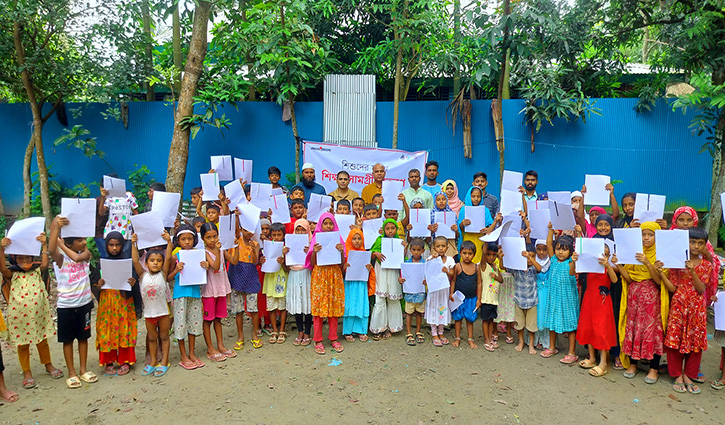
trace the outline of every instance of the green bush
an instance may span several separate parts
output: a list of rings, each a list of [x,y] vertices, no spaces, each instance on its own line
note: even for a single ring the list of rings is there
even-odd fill
[[[150,177],[151,172],[146,165],[139,166],[134,163],[135,170],[128,173],[128,182],[132,184],[132,188],[127,188],[134,193],[139,207],[139,212],[144,212],[150,209],[149,201],[147,193],[148,193],[150,185],[156,181]]]

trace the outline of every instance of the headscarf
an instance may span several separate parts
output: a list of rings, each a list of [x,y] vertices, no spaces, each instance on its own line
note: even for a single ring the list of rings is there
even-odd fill
[[[411,209],[416,204],[421,204],[425,209],[425,203],[422,199],[422,198],[417,197],[415,198],[414,198],[410,201],[409,206]]]
[[[431,216],[430,220],[431,224],[435,223],[435,213],[438,212],[449,212],[453,211],[450,207],[448,203],[448,200],[444,192],[438,191],[433,197],[434,201],[433,203],[433,207],[431,210]],[[446,205],[443,209],[439,209],[435,201],[439,195],[442,195],[446,201]]]
[[[308,236],[308,240],[311,240],[312,236],[310,229],[310,224],[308,220],[304,219],[297,219],[294,223],[294,229],[296,229],[296,227],[300,226],[304,228]]]
[[[357,228],[353,228],[348,235],[347,239],[345,243],[346,248],[346,252],[355,251],[365,251],[364,244],[364,236],[363,231]],[[354,235],[359,235],[362,239],[362,244],[360,248],[355,248],[352,242]]]
[[[548,255],[543,259],[539,258],[538,255],[535,255],[535,259],[540,266],[541,266],[541,270],[540,273],[547,273],[549,269],[551,260],[549,256]],[[541,239],[537,239],[535,245],[535,246],[539,245],[543,245],[546,246],[546,241]]]
[[[721,265],[715,253],[712,245],[708,239],[706,247],[713,260],[713,266],[711,271],[710,280],[706,286],[705,297],[707,306],[708,304],[709,306],[711,297],[716,294],[719,280],[719,274]],[[699,221],[699,217],[694,209],[688,206],[683,206],[676,209],[674,213],[670,230],[677,229],[676,221],[679,216],[684,213],[688,214],[692,217],[694,226],[697,226]]]
[[[449,184],[453,186],[454,191],[452,196],[449,200],[447,198],[449,207],[458,214],[461,208],[464,204],[459,198],[459,192],[456,184],[454,180],[451,179],[444,181],[441,186],[442,190],[445,196],[445,189]]]
[[[597,218],[595,222],[594,229],[594,233],[592,238],[601,238],[608,239],[613,241],[613,233],[612,229],[614,228],[614,222],[612,217],[605,213],[601,213]],[[596,227],[600,221],[606,221],[610,226],[610,230],[609,234],[605,235],[601,235],[597,232]]]
[[[323,221],[329,218],[333,224],[333,228],[331,231],[335,232],[339,232],[339,228],[333,214],[328,212],[324,212],[320,217],[316,225],[315,232],[311,239],[307,255],[305,261],[305,268],[312,270],[313,268],[311,264],[311,256],[314,251],[314,247],[316,243],[316,237],[318,233],[323,233],[322,226]],[[345,245],[345,242],[340,235],[340,243]]]
[[[112,240],[117,240],[120,244],[122,248],[126,241],[122,234],[119,232],[115,231],[108,233],[105,239],[106,259],[125,259],[129,257],[123,255],[123,249],[121,249],[117,255],[111,255],[108,249],[109,242]]]
[[[481,198],[483,197],[483,193],[482,189],[476,186],[472,186],[468,191],[465,198],[464,205],[460,210],[458,214],[458,221],[459,229],[461,224],[465,219],[465,207],[467,206],[471,207],[473,206],[471,194],[475,189],[481,193]],[[484,210],[485,220],[484,224],[488,227],[493,223],[493,219],[490,210],[480,202],[477,206],[484,206]],[[458,250],[460,253],[460,247],[464,237],[458,238]]]
[[[625,266],[632,280],[639,282],[646,280],[653,279],[647,266],[643,264],[639,265],[627,265]],[[654,243],[651,247],[643,247],[644,254],[653,265],[656,261],[656,248]],[[641,224],[640,228],[642,231],[647,230],[654,231],[662,229],[657,222],[649,221]]]
[[[617,226],[621,228],[627,228],[632,227],[631,223],[634,217],[632,216],[628,216],[622,209],[622,214],[621,218],[617,221]],[[625,193],[622,197],[622,205],[625,198],[633,198],[636,202],[636,193],[630,193]]]
[[[590,237],[594,237],[597,233],[596,228],[596,223],[591,221],[591,216],[588,221],[585,220],[586,227],[585,232],[586,236]],[[601,215],[607,213],[602,207],[596,206],[589,209],[590,217],[592,212],[596,211]]]
[[[385,227],[389,222],[396,226],[396,232],[392,238],[397,239],[399,238],[397,230],[397,222],[392,219],[386,219],[383,223],[382,228],[383,232],[376,240],[370,250],[372,252],[381,252],[382,246],[382,239],[386,236],[384,231]]]

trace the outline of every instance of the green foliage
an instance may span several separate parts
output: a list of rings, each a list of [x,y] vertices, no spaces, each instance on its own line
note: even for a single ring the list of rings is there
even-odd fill
[[[48,169],[49,193],[51,208],[51,217],[60,213],[61,203],[61,198],[87,198],[91,196],[91,188],[95,186],[99,186],[99,182],[92,182],[87,184],[83,183],[79,183],[71,188],[63,186],[60,182],[55,179],[55,175],[51,171],[49,166]],[[30,216],[43,216],[43,211],[40,193],[40,187],[38,177],[38,173],[34,172],[31,176],[32,187],[31,196],[31,205]]]
[[[133,187],[132,192],[133,192],[139,206],[139,212],[144,212],[150,209],[148,194],[150,186],[155,180],[150,176],[152,173],[145,164],[140,166],[134,164],[135,170],[128,172],[128,181]]]
[[[98,266],[100,257],[100,253],[99,252],[94,238],[88,237],[86,239],[87,249],[91,252],[91,257],[90,262],[93,267]]]
[[[228,129],[231,124],[231,120],[226,118],[226,114],[223,114],[219,117],[214,117],[220,107],[223,107],[223,104],[216,102],[195,102],[195,106],[205,107],[205,110],[203,114],[199,114],[195,113],[190,116],[182,118],[179,122],[183,129],[189,129],[193,140],[201,129],[202,131],[207,125],[218,129],[222,135],[223,138],[224,134],[223,129]]]
[[[653,78],[645,80],[641,80],[635,83],[632,91],[638,96],[638,100],[633,109],[638,113],[650,112],[658,100],[664,97],[666,91],[667,85],[671,78],[669,74],[665,73],[659,73]]]
[[[298,184],[296,182],[296,173],[292,172],[293,173],[286,173],[285,176],[287,183],[286,183],[288,188],[291,189],[294,185]]]
[[[86,157],[91,158],[98,155],[102,160],[106,152],[96,149],[97,142],[95,137],[84,137],[89,135],[90,131],[85,128],[81,125],[75,125],[70,129],[64,128],[63,130],[64,134],[55,139],[54,146],[59,146],[64,145],[66,148],[73,147],[80,149]]]
[[[694,134],[700,135],[707,133],[706,138],[707,142],[701,146],[700,153],[707,151],[713,158],[722,148],[722,136],[718,139],[716,136],[716,127],[718,118],[725,107],[725,84],[714,85],[705,73],[696,73],[690,79],[690,83],[696,88],[692,93],[679,96],[672,105],[673,110],[681,109],[684,114],[690,109],[694,109],[697,113],[691,121],[690,128]]]
[[[5,234],[5,232],[7,229],[7,218],[4,216],[0,216],[0,233]]]

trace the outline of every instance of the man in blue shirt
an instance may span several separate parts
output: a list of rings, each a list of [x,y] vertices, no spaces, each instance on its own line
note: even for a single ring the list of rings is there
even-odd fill
[[[315,182],[315,170],[313,164],[309,163],[305,163],[302,168],[302,178],[301,182],[296,185],[302,189],[304,193],[304,201],[306,206],[309,203],[310,197],[312,193],[323,195],[328,194],[323,186]]]

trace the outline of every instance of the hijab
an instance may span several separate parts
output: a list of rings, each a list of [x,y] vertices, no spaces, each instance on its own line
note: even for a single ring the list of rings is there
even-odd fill
[[[535,259],[540,266],[541,266],[541,270],[540,273],[544,273],[548,272],[550,266],[551,260],[549,256],[548,255],[543,259],[539,258],[538,255],[535,255]],[[540,239],[538,240],[537,240],[535,245],[542,245],[546,246],[546,242]]]
[[[466,219],[465,211],[465,207],[473,207],[472,198],[471,194],[475,190],[479,191],[481,195],[481,200],[483,197],[483,193],[482,189],[476,186],[472,186],[468,191],[465,198],[464,205],[460,210],[458,214],[458,221],[459,229],[462,222]],[[491,213],[487,207],[482,204],[481,201],[477,206],[484,206],[484,222],[485,226],[489,226],[493,223],[493,219]],[[463,240],[463,237],[458,238],[458,249],[460,252],[460,247]]]
[[[652,279],[651,273],[646,265],[642,264],[636,265],[627,265],[626,267],[632,281],[640,282],[646,280]],[[649,247],[643,247],[644,254],[653,265],[656,261],[656,245],[653,244]],[[647,230],[654,231],[662,229],[656,222],[650,221],[642,223],[640,227],[642,231]]]
[[[708,239],[706,247],[713,260],[713,265],[710,277],[710,281],[706,286],[706,304],[710,303],[710,298],[717,293],[717,288],[719,280],[719,274],[721,265],[715,253],[712,245]],[[676,221],[679,216],[684,213],[688,214],[692,217],[694,226],[697,226],[699,222],[699,218],[695,210],[688,206],[683,206],[676,209],[674,213],[670,230],[677,229]]]
[[[464,204],[459,198],[459,192],[456,184],[454,180],[451,179],[444,181],[441,186],[442,190],[445,196],[445,190],[448,185],[452,185],[454,190],[453,194],[450,199],[447,199],[449,207],[458,214],[458,213]]]
[[[592,238],[601,238],[608,239],[614,241],[613,234],[614,222],[613,218],[609,215],[604,213],[598,216],[595,222],[594,229],[594,233]],[[610,226],[610,230],[609,234],[605,235],[600,235],[596,229],[596,225],[602,221],[606,221]]]
[[[313,268],[311,264],[311,256],[314,251],[314,247],[316,243],[316,237],[318,233],[323,233],[322,224],[325,220],[329,218],[333,223],[333,227],[332,232],[339,232],[339,228],[333,214],[328,212],[324,212],[320,217],[318,222],[317,222],[314,234],[311,239],[307,255],[305,261],[305,268],[312,270]],[[339,238],[341,244],[345,245],[345,240],[344,242],[341,236]]]
[[[623,228],[628,228],[632,227],[631,223],[634,217],[632,216],[628,216],[622,209],[622,215],[618,222],[618,227]],[[622,197],[622,205],[624,200],[624,199],[631,198],[636,201],[636,193],[625,193]]]
[[[308,237],[308,242],[312,238],[309,221],[305,219],[299,219],[294,222],[293,234],[295,229],[299,226],[304,228]],[[302,270],[306,267],[303,265],[291,265],[290,268],[291,270],[298,271]],[[308,252],[310,249],[308,246]]]
[[[129,257],[123,255],[123,249],[120,250],[118,254],[114,255],[111,255],[108,249],[108,244],[109,246],[110,241],[115,240],[119,242],[122,248],[126,241],[123,236],[120,232],[113,231],[113,232],[108,233],[105,239],[106,259],[125,259]]]
[[[399,237],[397,230],[397,222],[392,219],[386,219],[383,223],[382,228],[383,232],[376,240],[371,248],[371,252],[381,252],[382,244],[382,240],[384,237],[387,238],[384,231],[385,228],[388,223],[392,223],[396,228],[396,232],[392,238],[398,239]]]
[[[430,220],[431,224],[436,223],[435,216],[435,212],[449,212],[453,211],[449,205],[448,200],[444,192],[438,191],[433,197],[434,201],[433,203],[433,207],[431,210],[431,218]],[[435,201],[441,194],[445,200],[446,198],[446,205],[443,209],[439,209]],[[434,238],[435,233],[433,233]]]
[[[357,228],[353,228],[348,235],[347,239],[345,243],[346,248],[346,252],[355,251],[365,251],[364,244],[364,236],[363,231]],[[359,235],[362,239],[362,244],[360,248],[354,248],[352,240],[355,235]]]

